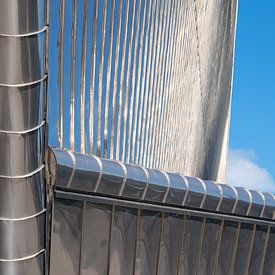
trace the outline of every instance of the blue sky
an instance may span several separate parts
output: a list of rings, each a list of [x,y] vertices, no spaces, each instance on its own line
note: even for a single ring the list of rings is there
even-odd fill
[[[239,2],[237,32],[235,54],[235,62],[233,88],[232,113],[230,134],[231,162],[232,167],[232,153],[234,161],[239,157],[246,159],[251,163],[253,163],[263,172],[267,173],[274,183],[275,177],[275,15],[275,1],[266,0],[256,1],[247,1],[241,0]],[[260,189],[263,184],[263,182],[258,184]],[[255,173],[255,166],[252,172]]]

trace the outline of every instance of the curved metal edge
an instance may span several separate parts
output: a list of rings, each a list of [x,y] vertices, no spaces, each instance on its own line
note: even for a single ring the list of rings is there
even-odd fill
[[[43,28],[37,31],[28,33],[20,34],[6,34],[0,33],[0,38],[2,37],[13,38],[28,37],[38,35],[41,33],[46,32],[48,30],[48,26],[44,26]]]
[[[124,188],[125,188],[127,177],[127,171],[126,167],[122,162],[118,161],[116,161],[120,166],[121,164],[122,170],[123,168],[124,175],[121,188],[118,195],[120,197],[122,196]]]
[[[43,127],[45,123],[44,119],[42,122],[43,123],[41,123],[38,125],[30,129],[29,129],[22,131],[13,131],[1,130],[0,128],[0,135],[1,133],[6,134],[13,134],[22,135],[32,132],[36,130],[38,130],[38,129]]]
[[[197,180],[201,182],[203,187],[204,191],[203,199],[202,200],[199,208],[203,208],[203,206],[205,202],[207,195],[207,190],[206,185],[204,181],[198,178],[196,178]]]
[[[186,186],[186,193],[181,204],[181,206],[184,206],[186,202],[188,196],[189,190],[189,185],[188,181],[185,176],[179,173],[177,173],[182,179]]]
[[[46,73],[43,77],[43,78],[30,82],[23,83],[19,84],[8,84],[0,83],[0,87],[15,88],[19,87],[17,88],[23,87],[32,86],[42,82],[46,80],[48,76]]]
[[[19,218],[8,218],[0,217],[0,221],[15,221],[13,222],[19,221],[23,221],[38,217],[39,216],[43,214],[47,211],[47,209],[43,209],[43,210],[33,215]]]
[[[44,249],[43,249],[38,252],[32,255],[20,258],[12,259],[0,259],[0,262],[18,262],[27,260],[35,258],[41,254],[43,254],[47,251]]]
[[[165,194],[162,201],[164,203],[166,202],[168,194],[170,189],[170,184],[171,186],[170,181],[170,179],[167,173],[161,170],[159,171],[162,172],[164,175],[167,181],[167,186]]]
[[[45,166],[44,164],[42,165],[36,169],[31,172],[27,174],[14,176],[0,175],[0,178],[4,178],[17,179],[30,177],[39,172],[43,170]]]
[[[162,187],[166,186],[165,194],[161,201],[157,201],[158,203],[160,202],[164,204],[167,203],[167,197],[173,185],[170,181],[169,174],[161,170],[144,168],[143,166],[138,165],[134,165],[142,169],[139,173],[144,172],[145,176],[143,183],[143,185],[146,184],[142,196],[137,200],[145,201],[146,196],[149,186],[150,188],[149,177],[149,171],[154,170],[163,175],[166,179],[164,184],[162,175],[159,183],[162,183]],[[238,188],[231,185],[220,183],[213,182],[216,186],[220,194],[215,211],[217,212],[220,211],[223,200],[224,202],[225,196],[224,191],[222,187],[224,185],[232,191],[230,197],[233,206],[227,211],[223,212],[238,215],[237,206],[240,199],[238,192]],[[70,188],[70,184],[74,177],[75,171],[77,168],[77,159],[74,153],[69,150],[65,149],[52,149],[53,153],[56,150],[63,152],[69,155],[71,160],[68,166],[69,170],[68,171],[70,179],[67,185],[68,188]],[[121,173],[123,170],[123,175],[120,176],[122,181],[118,191],[114,196],[123,197],[123,192],[127,183],[127,167],[122,162],[108,159],[108,161],[113,162],[121,168]],[[89,157],[96,161],[98,165],[99,169],[96,185],[94,189],[90,191],[93,193],[102,193],[104,196],[104,191],[98,191],[104,171],[102,160],[98,157],[93,155]],[[206,210],[212,210],[205,208],[205,202],[207,198],[207,182],[204,181],[198,178],[194,178],[200,183],[201,189],[200,194],[202,198],[197,207],[198,208]],[[258,215],[252,215],[253,199],[252,193],[248,190],[244,188],[240,188],[247,194],[247,210],[245,207],[245,216],[252,216],[259,217]],[[179,173],[175,173],[182,178],[182,180],[186,187],[186,192],[180,206],[187,207],[186,202],[190,188],[188,180],[185,176]],[[265,195],[258,191],[257,193],[261,196],[262,200],[262,209],[260,215],[260,218],[267,218],[264,213],[267,204],[265,199]],[[268,198],[271,200],[271,195],[269,194]],[[156,179],[156,184],[158,183],[158,179]],[[273,208],[273,204],[269,206]],[[59,160],[55,160],[56,163]],[[128,165],[132,165],[134,164],[126,164]],[[57,163],[54,164],[58,166]]]

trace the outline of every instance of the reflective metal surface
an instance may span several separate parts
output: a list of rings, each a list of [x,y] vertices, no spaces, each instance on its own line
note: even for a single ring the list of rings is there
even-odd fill
[[[147,168],[155,168],[170,172],[180,172],[186,175],[212,180],[224,181],[227,151],[233,58],[237,1],[208,1],[192,0],[176,1],[106,0],[102,1],[94,0],[50,0],[49,59],[49,110],[48,116],[49,126],[49,142],[51,146],[70,149],[74,151],[129,163],[142,165]]]
[[[184,176],[179,174],[167,173],[154,169],[146,169],[142,167],[131,164],[124,164],[120,162],[81,154],[58,148],[54,148],[49,151],[50,157],[50,164],[56,183],[56,188],[69,191],[84,192],[92,194],[98,194],[148,202],[167,204],[182,207],[186,207],[211,211],[217,211],[221,213],[259,218],[263,217],[273,221],[275,216],[272,216],[275,210],[275,198],[270,194],[266,193],[261,195],[261,193],[231,186],[223,184],[218,184],[212,181],[204,181],[198,178]]]
[[[0,34],[11,35],[25,34],[35,32],[41,30],[45,25],[45,0],[1,0],[0,19]]]
[[[51,149],[49,156],[49,166],[55,191],[53,213],[53,236],[51,242],[51,274],[186,274],[227,275],[270,274],[268,270],[274,269],[274,217],[263,218],[264,214],[269,216],[274,210],[273,201],[274,197],[270,194],[263,194],[256,192],[190,177],[185,177],[179,174],[167,173],[154,169],[148,169],[131,164],[126,164],[60,149]]]
[[[46,78],[45,49],[47,30],[45,17],[46,13],[46,2],[42,0],[2,0],[0,4],[0,130],[0,263],[0,274],[41,275],[46,273],[46,218],[46,194],[44,165],[45,147],[45,114]]]

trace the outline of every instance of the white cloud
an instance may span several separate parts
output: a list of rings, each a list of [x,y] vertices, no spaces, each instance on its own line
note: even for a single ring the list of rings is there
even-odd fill
[[[230,150],[229,153],[228,163],[227,170],[227,183],[236,186],[240,186],[245,187],[252,190],[258,190],[262,191],[275,193],[275,185],[273,180],[271,176],[267,170],[259,166],[256,162],[256,158],[255,154],[253,150]]]

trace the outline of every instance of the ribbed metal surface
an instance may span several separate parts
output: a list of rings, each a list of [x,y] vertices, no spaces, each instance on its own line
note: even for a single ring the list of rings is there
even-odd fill
[[[273,195],[199,179],[142,167],[80,154],[54,148],[50,155],[50,170],[55,189],[51,249],[51,274],[119,274],[197,274],[211,275],[216,274],[241,275],[255,274],[262,275],[275,273],[274,256],[275,199]]]
[[[44,168],[44,101],[46,82],[45,45],[47,29],[45,15],[45,4],[43,0],[2,0],[0,4],[0,128],[0,261],[0,274],[43,275],[45,270],[45,234],[46,214]]]
[[[224,180],[226,160],[234,42],[237,1],[208,1],[192,0],[182,1],[102,0],[51,0],[49,64],[49,141],[51,145],[79,152],[141,165],[152,168],[157,168],[172,172],[181,172],[188,175],[214,180]]]

